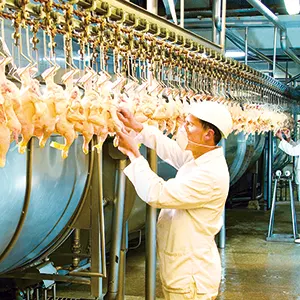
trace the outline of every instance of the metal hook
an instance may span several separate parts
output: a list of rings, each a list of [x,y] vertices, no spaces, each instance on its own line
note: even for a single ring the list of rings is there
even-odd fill
[[[54,76],[60,67],[56,62],[52,62],[51,59],[50,60],[47,56],[46,34],[44,30],[43,34],[44,52],[44,57],[49,63],[52,67],[49,68],[44,71],[41,75],[44,79],[45,81],[50,76]]]
[[[29,63],[26,67],[22,68],[21,69],[19,65],[19,69],[16,71],[17,73],[20,77],[28,70],[32,70],[32,68],[37,64],[33,64],[33,61],[31,60],[30,53],[30,49],[29,45],[30,41],[29,42],[29,37],[26,33],[26,39],[27,55],[29,56],[26,56],[23,52],[23,46],[22,31],[21,33],[20,36],[19,50],[19,54],[29,62]],[[21,32],[22,30],[22,28],[20,26],[20,30]]]

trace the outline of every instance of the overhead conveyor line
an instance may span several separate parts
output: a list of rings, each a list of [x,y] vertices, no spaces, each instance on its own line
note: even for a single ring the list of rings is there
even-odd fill
[[[177,36],[178,41],[189,40],[195,43],[209,48],[216,51],[220,52],[222,47],[188,30],[178,26],[170,22],[166,19],[150,12],[128,1],[116,0],[108,0],[106,1],[78,1],[78,5],[82,5],[84,7],[90,7],[92,2],[96,2],[95,12],[101,14],[107,14],[109,7],[112,7],[112,16],[120,18],[120,14],[126,14],[125,21],[129,26],[134,24],[138,20],[144,20],[144,23],[147,22],[150,24],[149,28],[149,32],[156,33],[157,31],[154,27],[160,28],[160,30],[162,37],[167,33],[171,36]]]
[[[88,2],[76,1],[77,7],[81,6],[84,10],[73,9],[73,14],[79,18],[72,17],[73,38],[81,39],[79,32],[88,31],[87,39],[91,37],[95,38],[99,31],[104,30],[110,31],[110,36],[113,37],[117,30],[123,34],[122,40],[129,45],[120,48],[120,51],[128,54],[129,46],[131,51],[143,48],[143,57],[149,55],[151,41],[168,54],[163,60],[163,64],[174,60],[168,60],[169,56],[178,51],[178,54],[180,67],[190,71],[194,69],[196,65],[205,69],[214,69],[208,75],[216,79],[216,75],[237,80],[244,84],[249,83],[271,90],[290,97],[292,96],[292,89],[276,80],[232,59],[227,58],[220,53],[219,47],[214,44],[147,11],[126,1],[94,1]],[[30,14],[36,16],[35,21],[28,19],[21,21],[31,25],[38,20],[39,26],[43,29],[51,30],[44,24],[45,18],[45,10],[42,5],[30,3],[26,4],[21,7],[18,3],[12,0],[8,0],[6,5],[13,10],[17,10],[25,9]],[[65,18],[62,12],[66,9],[65,4],[53,3],[53,11],[46,17],[54,20],[51,28],[58,34],[66,34],[66,27],[69,27],[64,22]],[[89,22],[85,21],[84,14],[91,11],[95,13],[89,16]],[[136,40],[129,41],[126,37],[129,33],[134,35]],[[14,18],[9,14],[0,11],[1,16],[7,18]],[[116,43],[112,41],[106,47],[113,49]],[[80,42],[81,48],[84,43]]]

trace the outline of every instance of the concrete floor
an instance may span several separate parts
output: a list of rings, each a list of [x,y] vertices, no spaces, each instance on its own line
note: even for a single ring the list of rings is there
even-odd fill
[[[300,265],[299,261],[300,255],[300,245],[292,243],[282,242],[266,242],[265,238],[267,232],[269,217],[269,212],[249,210],[245,208],[228,210],[226,218],[227,222],[227,242],[226,249],[219,252],[222,258],[223,272],[222,281],[218,299],[239,300],[246,299],[244,300],[295,299],[300,299]],[[135,250],[129,251],[127,259],[126,288],[126,299],[131,300],[145,299],[144,294],[145,281],[144,270],[144,243],[141,247]],[[275,233],[284,233],[291,234],[292,232],[288,202],[286,205],[280,205],[276,211],[275,226]],[[58,295],[66,297],[87,297],[88,293],[88,287],[78,287],[74,286],[67,288],[58,286]],[[162,293],[158,275],[157,275],[157,284],[156,299],[162,299]],[[300,207],[298,204],[296,209],[300,212]],[[300,220],[300,213],[298,219]]]

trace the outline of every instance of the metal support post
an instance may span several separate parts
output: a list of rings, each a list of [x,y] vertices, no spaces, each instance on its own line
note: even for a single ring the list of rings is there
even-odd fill
[[[272,174],[273,156],[273,132],[271,131],[269,131],[268,136],[268,160],[267,179],[267,209],[269,209],[271,208],[271,204],[272,198],[271,200],[272,194]]]
[[[81,253],[80,235],[80,229],[75,229],[73,233],[73,240],[72,251],[74,255],[72,264],[74,268],[78,267],[78,266],[80,262],[80,257],[77,255]]]
[[[123,226],[124,208],[125,197],[126,177],[123,171],[125,168],[127,163],[125,159],[121,159],[119,161],[118,172],[119,174],[118,178],[117,193],[117,198],[115,204],[113,216],[112,229],[112,237],[110,255],[110,268],[108,282],[108,289],[104,299],[108,300],[117,299],[118,290],[119,286],[119,278],[120,258],[121,246]]]
[[[148,11],[152,13],[157,15],[158,13],[158,0],[147,0],[147,11]]]
[[[266,135],[265,140],[265,144],[263,152],[263,160],[262,165],[263,163],[262,170],[263,174],[262,178],[263,186],[263,198],[265,202],[266,203],[267,203],[267,199],[268,197],[267,193],[268,193],[267,183],[268,161],[267,140],[268,140]]]
[[[219,247],[220,249],[224,249],[226,246],[226,232],[225,211],[225,206],[224,209],[222,216],[223,220],[223,224],[221,229],[219,233]],[[220,144],[222,147],[224,152],[224,156],[225,156],[226,150],[226,140],[224,139],[222,139],[220,143]]]
[[[258,159],[255,163],[255,169],[253,173],[252,182],[252,197],[251,195],[252,200],[256,200],[257,194],[257,190],[258,174],[258,169],[259,163]]]
[[[30,298],[30,288],[27,288],[26,291],[26,300],[30,300],[31,296]]]
[[[275,25],[274,29],[274,33],[273,46],[273,73],[272,71],[273,75],[271,76],[275,77],[276,65],[276,59],[277,43],[277,33],[278,29]]]
[[[217,44],[220,44],[220,40],[221,22],[221,0],[213,0],[212,11],[212,41]]]
[[[280,178],[276,178],[274,183],[274,187],[272,201],[270,216],[269,222],[268,233],[267,237],[270,238],[272,236],[274,227],[274,218],[276,206],[276,195],[278,180]]]
[[[297,219],[294,200],[292,183],[293,179],[289,171],[286,171],[284,177],[281,177],[281,171],[277,170],[275,174],[276,175],[275,180],[272,200],[272,204],[269,223],[267,238],[266,240],[269,241],[278,241],[280,242],[284,241],[289,242],[295,241],[293,242],[299,243],[300,241],[298,238]],[[289,189],[290,197],[290,203],[292,222],[293,235],[292,236],[285,234],[273,234],[274,226],[274,218],[276,206],[277,197],[276,196],[277,190],[277,186],[279,181],[281,181],[287,184]]]
[[[245,27],[245,65],[248,65],[248,34],[249,28],[247,27]]]
[[[292,179],[289,179],[289,185],[290,199],[291,211],[292,219],[293,233],[294,239],[297,239],[298,237],[297,220],[297,218],[295,208],[294,198],[293,193],[292,183]]]
[[[226,0],[222,0],[222,28],[221,32],[220,45],[223,52],[224,54],[225,50],[225,46],[226,34],[226,4],[227,4]]]
[[[147,205],[146,210],[146,300],[156,300],[156,225],[157,209]],[[152,170],[156,173],[157,171],[157,156],[155,151],[148,149],[147,153],[150,166]]]
[[[92,178],[91,197],[91,268],[91,272],[100,273],[104,267],[100,258],[100,255],[102,251],[101,246],[100,219],[99,212],[101,203],[100,199],[102,196],[103,191],[102,180],[102,151],[100,150],[95,157],[95,161],[94,165]],[[103,299],[102,282],[102,277],[91,277],[91,292],[92,296],[98,299]],[[96,144],[95,138],[91,141]]]
[[[147,205],[146,210],[146,271],[146,279],[145,290],[146,300],[156,300],[156,220],[157,210]],[[147,149],[147,153],[148,159],[150,166],[155,173],[157,172],[157,156],[155,151]],[[147,10],[155,14],[159,13],[158,12],[158,0],[147,0]],[[156,5],[149,5],[154,2]],[[181,18],[181,24],[184,22]]]
[[[79,269],[73,272],[70,272],[70,275],[77,276],[84,276],[91,277],[91,292],[92,296],[98,299],[103,299],[102,281],[102,277],[106,277],[106,270],[105,247],[104,213],[103,206],[103,162],[102,149],[97,149],[97,155],[95,155],[95,162],[92,169],[91,198],[91,237],[90,241],[91,243],[90,247],[91,251],[91,263],[90,272],[80,272]],[[100,143],[95,135],[90,145],[90,151],[93,151],[93,145]]]
[[[184,28],[184,9],[185,3],[184,1],[186,0],[180,0],[180,27]]]
[[[53,293],[53,299],[56,300],[56,284],[57,283],[53,284],[53,289],[52,287]]]
[[[121,249],[120,258],[119,280],[119,288],[117,298],[118,300],[122,300],[125,299],[125,285],[126,265],[126,254],[128,250],[128,221],[124,224],[123,228],[122,237]]]

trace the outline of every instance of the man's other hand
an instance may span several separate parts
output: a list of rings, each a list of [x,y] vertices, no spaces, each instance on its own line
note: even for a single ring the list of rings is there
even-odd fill
[[[129,157],[131,161],[140,156],[141,156],[140,152],[139,151],[138,146],[135,140],[131,136],[124,132],[119,132],[117,133],[119,140],[119,144],[118,148],[123,154],[128,156]]]
[[[291,133],[289,129],[285,128],[282,130],[282,131],[286,137],[287,141],[289,142],[291,138]]]
[[[278,140],[282,140],[283,138],[281,129],[279,129],[276,134],[276,137],[280,139]]]
[[[137,121],[136,120],[134,116],[129,110],[124,108],[120,108],[117,112],[117,113],[119,119],[126,127],[131,129],[138,133],[142,131],[143,129],[143,124]]]

